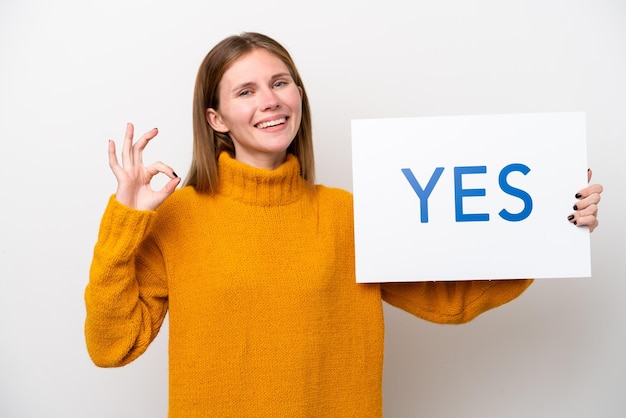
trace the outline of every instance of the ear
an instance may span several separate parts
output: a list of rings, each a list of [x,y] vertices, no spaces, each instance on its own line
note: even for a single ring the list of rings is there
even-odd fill
[[[223,133],[227,133],[229,130],[227,126],[224,123],[221,117],[217,111],[212,108],[207,108],[205,115],[207,121],[211,128],[218,132]]]

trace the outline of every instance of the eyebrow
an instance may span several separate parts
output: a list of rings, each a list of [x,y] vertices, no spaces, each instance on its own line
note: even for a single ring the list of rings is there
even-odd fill
[[[251,87],[256,85],[257,83],[250,81],[249,82],[245,82],[235,86],[230,92],[234,92],[245,88]],[[269,79],[273,81],[280,78],[285,77],[293,78],[289,72],[285,72],[281,73],[278,73],[273,76]]]

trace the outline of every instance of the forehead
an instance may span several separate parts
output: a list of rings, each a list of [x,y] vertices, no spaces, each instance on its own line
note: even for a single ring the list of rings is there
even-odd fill
[[[234,61],[224,74],[222,78],[222,83],[234,84],[259,81],[259,79],[270,78],[278,74],[286,73],[289,74],[291,73],[283,61],[275,54],[264,49],[257,48],[245,54]]]

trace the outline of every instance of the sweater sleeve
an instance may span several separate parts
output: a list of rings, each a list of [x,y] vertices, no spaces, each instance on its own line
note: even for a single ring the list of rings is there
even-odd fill
[[[94,363],[101,367],[117,367],[129,363],[141,355],[156,336],[167,311],[167,284],[163,259],[157,246],[149,233],[151,224],[156,216],[155,212],[133,210],[121,204],[112,196],[104,213],[101,223],[90,270],[89,281],[85,291],[86,316],[85,325],[85,334],[87,349]]]
[[[431,322],[443,324],[456,324],[468,322],[484,312],[504,304],[514,299],[526,290],[534,280],[530,279],[509,280],[457,281],[401,283],[381,283],[381,290],[383,299],[390,304]]]

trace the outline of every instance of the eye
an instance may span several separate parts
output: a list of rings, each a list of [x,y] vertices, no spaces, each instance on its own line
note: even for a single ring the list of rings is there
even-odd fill
[[[279,88],[287,84],[287,83],[288,82],[280,80],[282,81],[277,81],[274,83],[274,87],[277,88]]]
[[[239,95],[237,96],[244,97],[249,96],[251,93],[251,91],[249,90],[243,90],[237,94]]]

